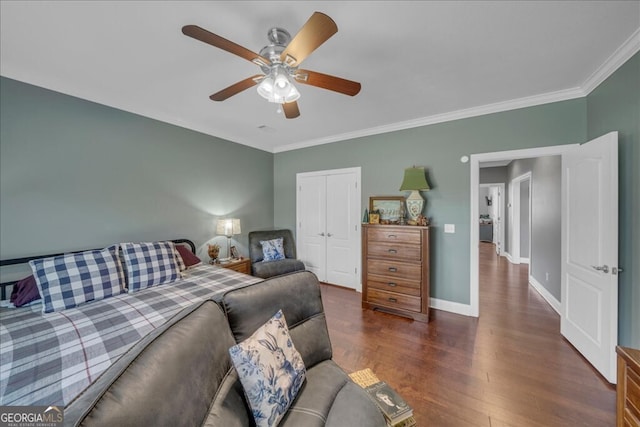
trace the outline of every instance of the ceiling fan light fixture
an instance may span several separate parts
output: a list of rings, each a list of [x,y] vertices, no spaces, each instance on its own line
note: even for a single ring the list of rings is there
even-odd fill
[[[296,87],[290,81],[290,86],[287,94],[284,99],[284,103],[287,103],[296,101],[300,98],[300,94]]]
[[[305,84],[355,97],[360,91],[361,87],[360,83],[308,70],[297,69],[305,59],[338,31],[337,25],[330,17],[320,12],[314,12],[293,39],[286,30],[278,27],[271,28],[267,34],[270,44],[262,48],[258,54],[223,37],[195,25],[186,25],[182,27],[183,34],[252,62],[260,67],[261,73],[247,78],[209,96],[212,101],[223,101],[253,86],[257,86],[257,93],[271,103],[277,103],[287,119],[293,119],[301,115],[296,101],[302,96],[294,83]]]
[[[300,94],[288,75],[286,71],[276,66],[269,75],[266,76],[260,83],[257,88],[258,94],[270,102],[280,104],[295,101],[300,98]]]
[[[259,95],[268,100],[272,99],[274,88],[274,79],[270,76],[266,76],[259,84],[257,87],[257,91]]]

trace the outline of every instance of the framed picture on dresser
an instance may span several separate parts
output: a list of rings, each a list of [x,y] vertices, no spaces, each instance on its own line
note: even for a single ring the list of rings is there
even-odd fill
[[[402,215],[403,205],[405,201],[405,198],[401,196],[371,196],[369,202],[369,211],[372,212],[378,211],[380,215],[380,223],[387,224],[399,224],[401,215]]]

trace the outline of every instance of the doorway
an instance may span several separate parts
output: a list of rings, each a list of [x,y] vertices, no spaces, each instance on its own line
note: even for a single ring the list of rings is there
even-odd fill
[[[505,190],[505,183],[484,183],[480,184],[479,207],[479,213],[480,241],[489,241],[494,245],[495,251],[498,256],[504,256],[505,252]]]
[[[479,248],[477,236],[479,236],[479,192],[480,184],[479,179],[480,163],[489,162],[501,162],[519,159],[561,155],[571,149],[580,145],[578,144],[572,144],[568,145],[564,145],[515,150],[491,153],[474,154],[470,156],[470,199],[471,213],[470,224],[471,236],[474,236],[470,240],[470,301],[469,316],[479,317]]]
[[[615,346],[617,342],[617,283],[616,270],[611,270],[608,265],[617,265],[618,229],[617,225],[618,141],[618,132],[612,132],[582,144],[476,155],[471,155],[471,208],[473,217],[477,211],[479,163],[485,160],[536,158],[540,161],[561,155],[561,181],[556,178],[547,181],[556,189],[561,182],[561,225],[555,234],[561,235],[561,254],[552,257],[560,262],[561,289],[549,289],[557,293],[561,291],[562,308],[560,314],[562,335],[610,382],[615,383]],[[471,243],[471,286],[470,291],[472,310],[478,316],[478,285],[479,247]],[[523,176],[513,180],[511,190],[517,195],[520,190],[520,183],[529,178]],[[478,227],[471,221],[472,236],[477,236]],[[509,248],[519,256],[520,246]],[[545,255],[538,248],[535,260]],[[538,242],[546,242],[549,238],[541,237]],[[538,201],[535,206],[548,206]],[[536,177],[544,177],[538,170]],[[544,220],[546,215],[537,215]],[[599,315],[594,321],[594,312]],[[534,195],[535,201],[541,195]],[[534,188],[538,188],[537,178]],[[519,212],[511,212],[514,217]]]

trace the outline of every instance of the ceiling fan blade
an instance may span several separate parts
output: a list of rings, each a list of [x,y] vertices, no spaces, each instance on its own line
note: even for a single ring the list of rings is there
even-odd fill
[[[298,117],[300,114],[297,102],[295,101],[291,102],[282,104],[283,110],[286,118],[288,119],[292,119]]]
[[[316,49],[338,31],[337,24],[328,16],[319,12],[314,13],[289,43],[281,55],[281,61],[292,67],[298,66]]]
[[[308,70],[301,70],[303,69],[297,71],[295,78],[298,82],[345,94],[345,95],[354,96],[360,92],[361,84],[357,82],[348,80],[330,75],[325,74]]]
[[[235,95],[257,84],[265,76],[260,74],[248,78],[234,84],[210,96],[210,99],[214,101],[223,101],[234,95]]]
[[[183,34],[241,57],[258,65],[263,65],[259,62],[263,62],[266,66],[272,63],[267,59],[254,52],[220,36],[210,32],[196,25],[187,25],[182,28]]]

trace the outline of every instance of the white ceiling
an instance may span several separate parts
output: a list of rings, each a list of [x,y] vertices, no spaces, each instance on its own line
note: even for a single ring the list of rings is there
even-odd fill
[[[0,71],[1,75],[272,152],[281,151],[497,111],[583,96],[640,48],[640,1],[390,1],[260,2],[238,1],[67,1],[0,1]],[[252,63],[181,34],[181,26],[194,23],[256,52],[267,44],[267,29],[279,25],[294,35],[315,10],[332,16],[340,30],[304,62],[304,68],[361,82],[362,90],[355,98],[300,84],[300,118],[289,120],[276,113],[276,107],[258,96],[253,87],[223,102],[211,102],[207,96],[260,71]]]

